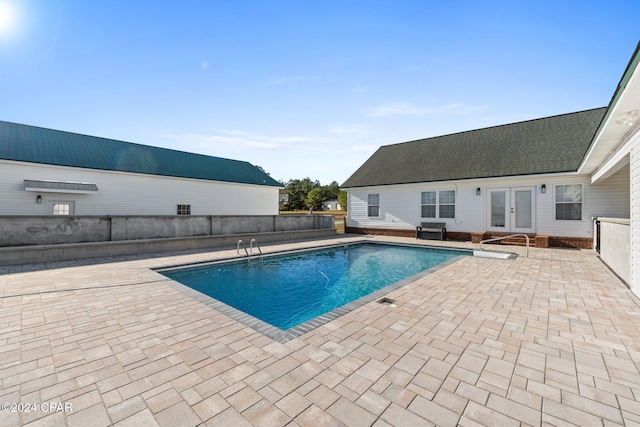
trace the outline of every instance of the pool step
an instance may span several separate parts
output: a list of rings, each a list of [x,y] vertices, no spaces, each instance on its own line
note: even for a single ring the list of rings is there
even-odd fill
[[[518,237],[513,237],[497,241],[491,242],[486,243],[488,244],[504,245],[519,246],[526,246],[526,238],[523,236],[516,236]],[[505,235],[506,234],[494,233],[496,234],[490,233],[485,233],[483,240],[484,239],[488,239],[497,238]],[[535,242],[535,235],[529,235],[529,247],[536,247]]]

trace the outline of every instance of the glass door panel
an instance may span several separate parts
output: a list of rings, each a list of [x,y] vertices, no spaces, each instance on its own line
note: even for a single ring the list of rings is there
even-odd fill
[[[516,228],[531,228],[532,222],[531,208],[532,206],[532,197],[531,190],[515,190],[515,220]]]
[[[535,187],[516,187],[514,188],[496,188],[487,190],[487,231],[510,233],[535,233]]]
[[[503,190],[490,190],[491,197],[490,226],[492,228],[506,228],[506,219],[507,199],[506,201],[507,192]]]
[[[535,187],[511,188],[511,197],[512,203],[511,210],[512,224],[510,232],[521,233],[535,233]]]

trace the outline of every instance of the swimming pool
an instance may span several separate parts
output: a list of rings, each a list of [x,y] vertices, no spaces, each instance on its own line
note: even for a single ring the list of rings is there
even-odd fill
[[[473,255],[470,251],[434,248],[419,246],[405,246],[374,243],[362,243],[329,247],[301,253],[292,253],[232,262],[218,263],[203,266],[160,271],[166,276],[195,290],[251,316],[281,331],[297,329],[297,332],[310,330],[309,323],[319,325],[352,309],[406,284],[406,280],[435,266],[465,255]],[[327,313],[336,314],[330,317]]]

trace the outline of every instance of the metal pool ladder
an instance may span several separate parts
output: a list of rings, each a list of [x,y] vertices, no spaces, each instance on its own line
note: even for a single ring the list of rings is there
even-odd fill
[[[481,250],[485,250],[482,246],[483,243],[487,243],[501,240],[513,237],[522,236],[524,236],[526,240],[526,256],[528,259],[529,247],[529,237],[527,234],[521,233],[517,233],[519,234],[515,234],[489,239],[483,240],[479,243],[480,247]]]
[[[247,249],[242,240],[238,240],[237,245],[237,253],[239,256],[240,252],[240,247],[241,243],[244,250],[247,257],[249,257],[249,253],[248,253]]]
[[[240,255],[240,244],[245,251],[245,255],[248,261],[253,255],[253,248],[254,242],[259,254],[255,256],[260,256],[263,261],[264,257],[260,247],[257,242],[256,239],[251,239],[250,244],[249,250],[247,250],[246,246],[242,240],[238,240],[237,245],[237,254]]]
[[[252,254],[253,246],[254,242],[258,250],[259,254],[263,260],[264,258],[264,256],[262,252],[260,247],[257,242],[256,239],[251,239],[249,253]]]

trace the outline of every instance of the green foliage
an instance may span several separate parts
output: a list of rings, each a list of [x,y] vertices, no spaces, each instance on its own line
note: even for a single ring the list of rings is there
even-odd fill
[[[338,182],[334,181],[330,184],[322,187],[322,194],[324,198],[323,202],[324,201],[338,198],[339,191],[339,186]]]
[[[290,210],[301,210],[307,208],[306,201],[307,195],[312,189],[320,187],[319,181],[313,181],[308,177],[301,180],[295,179],[288,182],[285,188],[289,195],[288,208]]]
[[[318,180],[313,181],[308,177],[301,180],[297,179],[290,180],[286,183],[285,188],[289,196],[289,200],[284,207],[285,210],[302,210],[307,209],[318,210],[322,210],[322,203],[328,200],[339,198],[340,191],[338,182],[334,181],[330,185],[322,186]]]
[[[347,200],[348,200],[347,196],[347,192],[344,190],[340,190],[338,195],[337,198],[339,204],[343,210],[347,210]]]
[[[324,197],[324,188],[317,187],[312,189],[311,189],[307,195],[305,202],[308,209],[313,211],[314,210],[322,210],[322,203],[326,200]]]

